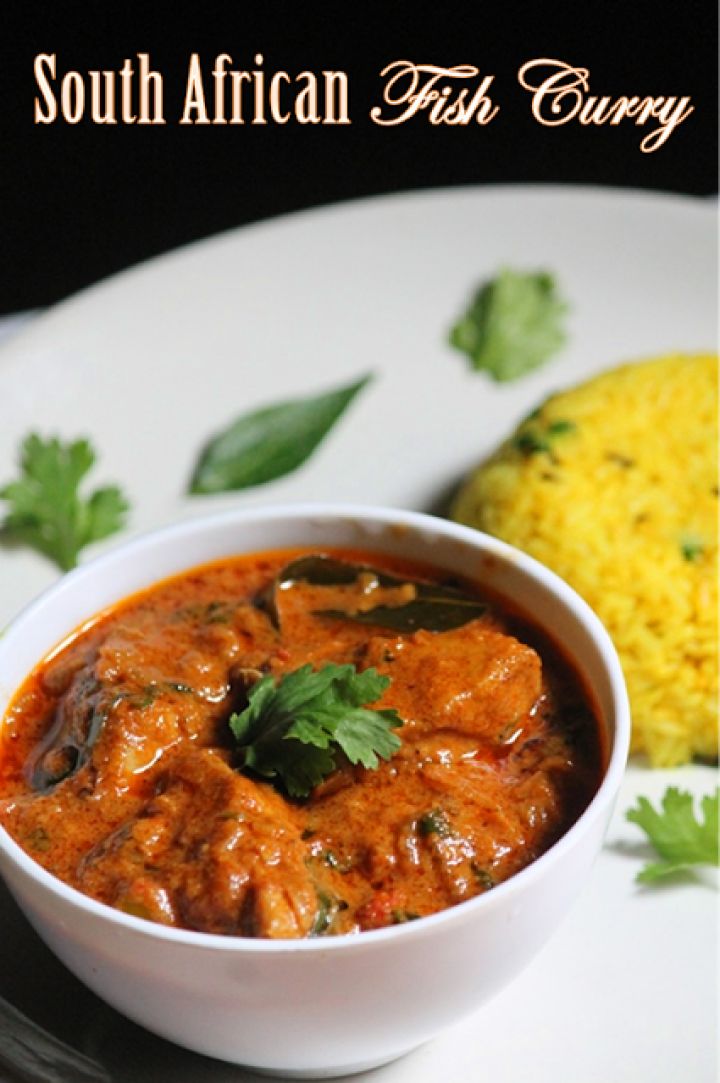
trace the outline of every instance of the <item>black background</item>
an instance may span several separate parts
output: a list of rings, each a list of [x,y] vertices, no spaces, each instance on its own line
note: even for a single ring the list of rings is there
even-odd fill
[[[288,211],[371,194],[444,185],[525,182],[601,184],[708,194],[717,190],[717,12],[711,0],[666,4],[655,2],[456,4],[365,3],[226,3],[96,2],[15,5],[15,26],[7,27],[8,8],[3,4],[5,54],[0,79],[0,252],[0,313],[49,304],[106,275],[185,242],[234,226]],[[349,73],[351,126],[178,127],[190,53],[199,52],[208,73],[218,52],[230,52],[235,69],[252,69],[256,51],[264,53],[266,72],[334,69]],[[642,154],[638,143],[647,130],[633,126],[543,128],[531,116],[529,95],[516,81],[521,63],[543,55],[590,68],[591,94],[692,96],[695,112],[656,153]],[[120,68],[124,59],[145,51],[164,76],[166,127],[98,126],[86,120],[78,124],[35,125],[33,60],[38,52],[57,53],[57,71]],[[491,93],[501,112],[488,127],[431,127],[423,117],[396,128],[380,128],[369,119],[370,106],[380,103],[382,67],[399,58],[446,65],[469,63],[496,77]]]

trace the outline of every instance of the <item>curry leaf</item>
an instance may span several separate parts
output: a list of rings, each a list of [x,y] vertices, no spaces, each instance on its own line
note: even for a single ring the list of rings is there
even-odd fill
[[[248,488],[277,479],[295,470],[307,460],[353,400],[371,379],[368,375],[353,384],[314,396],[270,405],[243,415],[211,440],[201,453],[190,484],[191,494],[208,494]]]
[[[317,615],[338,619],[346,619],[357,623],[385,628],[401,633],[411,633],[420,629],[438,632],[449,631],[480,617],[487,611],[487,606],[475,599],[459,597],[451,600],[446,596],[429,594],[417,600],[398,606],[377,606],[367,610],[350,611],[330,609],[317,611]]]
[[[322,554],[313,554],[295,559],[281,571],[276,580],[276,586],[281,587],[299,580],[304,580],[315,585],[325,586],[348,585],[356,581],[359,575],[364,572],[371,572],[382,586],[396,585],[403,580],[386,572],[375,569],[368,565],[341,560]]]
[[[372,668],[358,673],[352,665],[328,664],[316,672],[308,664],[280,678],[278,682],[270,675],[264,677],[250,689],[247,709],[230,717],[230,728],[239,746],[240,765],[266,778],[281,780],[290,796],[304,797],[336,768],[335,753],[340,750],[351,763],[373,769],[378,766],[378,757],[388,760],[401,744],[393,729],[403,724],[394,710],[371,710],[366,705],[379,699],[391,682]]]
[[[21,446],[20,476],[0,489],[0,499],[5,500],[9,507],[0,534],[7,541],[26,544],[53,560],[64,572],[75,567],[80,551],[91,542],[98,541],[121,529],[125,521],[128,505],[120,490],[114,486],[97,489],[86,499],[79,492],[80,484],[95,462],[95,452],[85,438],[64,444],[57,438],[44,439],[35,433],[27,435]]]
[[[545,272],[527,273],[504,268],[494,279],[487,282],[479,289],[465,313],[451,329],[450,344],[467,354],[473,369],[484,370],[497,381],[511,381],[540,366],[565,343],[564,318],[568,307],[558,294],[553,276]]]
[[[275,624],[279,627],[278,594],[294,583],[304,581],[314,586],[348,586],[358,581],[361,576],[370,577],[382,588],[401,588],[410,585],[413,589],[410,599],[400,604],[379,604],[358,609],[321,609],[316,611],[317,615],[387,628],[402,633],[411,633],[421,628],[432,631],[448,631],[480,617],[488,610],[485,603],[452,587],[428,583],[397,576],[365,564],[356,564],[320,554],[298,558],[283,569],[273,584],[269,593],[259,600]]]

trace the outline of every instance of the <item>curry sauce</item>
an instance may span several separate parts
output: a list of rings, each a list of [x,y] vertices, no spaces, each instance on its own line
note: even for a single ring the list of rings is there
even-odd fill
[[[297,550],[247,555],[210,564],[169,579],[101,614],[40,665],[19,690],[4,719],[0,749],[0,822],[24,849],[51,873],[101,902],[166,925],[235,936],[290,938],[355,932],[418,919],[490,890],[542,854],[581,814],[600,784],[604,755],[596,711],[580,679],[548,634],[501,601],[438,570],[377,554],[332,550],[323,557]],[[319,672],[328,662],[376,672],[390,681],[373,709],[397,712],[399,747],[373,770],[336,754],[334,769],[304,797],[291,797],[281,783],[240,767],[229,718],[245,708],[256,682],[269,675],[277,681],[306,665]],[[347,575],[284,574],[309,562],[316,568],[347,568]]]

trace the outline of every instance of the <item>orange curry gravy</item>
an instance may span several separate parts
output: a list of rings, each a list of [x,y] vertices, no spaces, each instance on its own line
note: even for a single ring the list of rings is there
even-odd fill
[[[319,587],[300,580],[278,593],[279,629],[259,601],[281,569],[303,552],[295,550],[244,556],[200,567],[130,598],[84,628],[33,672],[18,692],[3,723],[0,763],[0,821],[33,858],[67,883],[113,907],[168,925],[229,935],[287,938],[368,930],[430,914],[489,890],[543,853],[579,817],[599,785],[605,758],[596,713],[577,675],[545,634],[493,597],[485,614],[453,630],[405,632],[317,614],[317,609],[358,610],[372,587],[365,578],[350,586]],[[280,787],[235,769],[228,717],[247,704],[248,683],[266,673],[281,676],[309,662],[316,670],[329,661],[376,668],[393,681],[376,707],[394,707],[403,720],[400,749],[374,771],[344,762],[304,800],[289,799]],[[445,573],[373,553],[331,551],[335,558],[362,562],[410,579],[441,582]],[[384,605],[402,605],[403,589],[379,588]]]

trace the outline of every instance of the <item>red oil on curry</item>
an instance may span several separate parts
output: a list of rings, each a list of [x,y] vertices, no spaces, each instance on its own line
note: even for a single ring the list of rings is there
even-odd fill
[[[484,615],[449,631],[402,632],[316,612],[356,609],[367,582],[335,587],[296,582],[278,594],[278,627],[258,601],[284,566],[306,551],[294,550],[242,556],[193,569],[126,600],[85,627],[34,671],[16,694],[3,724],[0,763],[0,823],[43,866],[75,888],[127,912],[173,926],[230,935],[284,938],[363,931],[428,915],[490,890],[539,856],[576,820],[598,789],[605,757],[596,712],[582,682],[546,632],[493,596]],[[378,706],[395,709],[403,720],[400,749],[374,771],[342,762],[305,800],[290,800],[279,787],[236,769],[228,717],[246,702],[248,673],[282,676],[309,662],[316,669],[329,662],[373,668],[392,679]],[[374,553],[331,550],[333,557],[366,564],[413,581],[444,582],[446,572]],[[386,606],[402,605],[402,588],[387,588],[377,596]],[[462,590],[486,598],[470,584]]]

